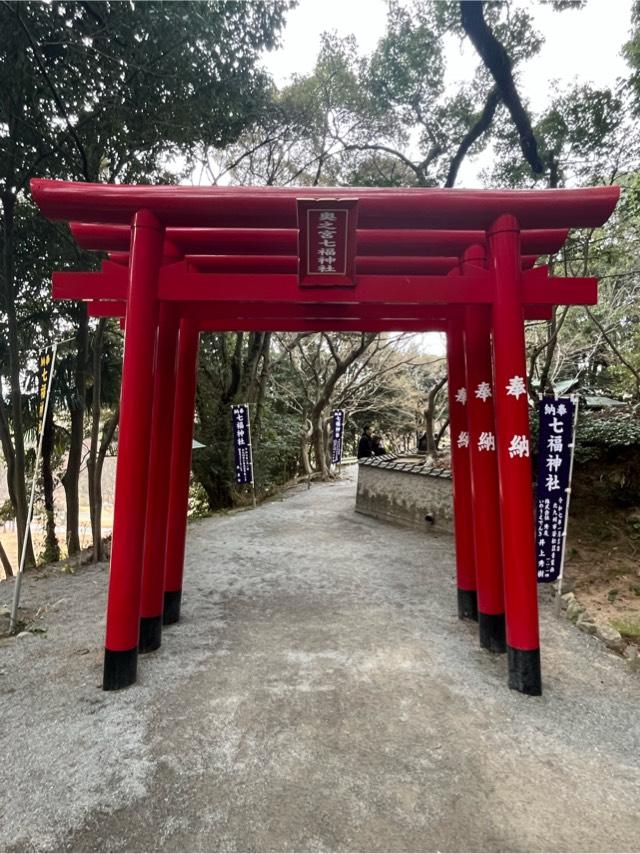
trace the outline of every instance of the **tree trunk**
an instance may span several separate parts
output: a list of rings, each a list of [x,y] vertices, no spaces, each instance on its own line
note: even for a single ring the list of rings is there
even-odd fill
[[[6,577],[10,577],[14,575],[13,569],[4,548],[0,541],[0,563],[1,563]]]
[[[435,444],[436,450],[439,450],[440,443],[446,431],[449,426],[450,419],[447,417],[438,431],[435,438]]]
[[[261,436],[261,430],[262,414],[270,370],[270,360],[271,332],[264,333],[262,345],[262,368],[257,378],[257,391],[254,424],[255,426],[255,446],[257,450]]]
[[[328,471],[330,472],[331,460],[331,418],[324,419],[323,432],[323,443],[325,460]]]
[[[0,400],[0,441],[7,469],[7,482],[9,498],[15,514],[17,502],[15,491],[15,455],[11,437],[11,432],[7,413],[4,402]]]
[[[305,476],[310,477],[312,473],[312,468],[310,458],[310,448],[312,436],[312,426],[310,421],[306,418],[307,429],[301,431],[300,436],[301,460]]]
[[[96,512],[98,500],[101,506],[101,485],[97,479],[97,463],[100,428],[101,404],[101,365],[102,347],[106,322],[106,318],[100,318],[93,340],[93,390],[91,416],[91,426],[90,451],[87,463],[90,516],[93,546],[93,562],[97,563],[102,559],[101,526],[100,511]]]
[[[114,436],[119,419],[119,408],[111,418],[106,421],[103,428],[102,437],[97,454],[95,467],[93,496],[94,504],[92,523],[93,547],[93,557],[94,563],[105,559],[102,537],[101,519],[102,509],[102,496],[101,483],[103,467],[107,452]]]
[[[436,397],[448,379],[445,376],[435,384],[429,392],[427,403],[427,407],[424,413],[425,421],[425,428],[427,444],[427,453],[434,455],[437,451],[437,445],[434,428],[435,408]]]
[[[46,530],[45,545],[43,557],[45,564],[60,561],[60,549],[55,530],[54,487],[54,482],[51,461],[54,444],[54,429],[53,406],[49,405],[43,429],[42,450],[42,470],[45,513],[45,526]]]
[[[25,463],[24,430],[22,416],[22,397],[20,385],[20,359],[18,329],[15,296],[14,253],[14,221],[16,198],[11,191],[2,194],[3,214],[3,257],[4,303],[7,321],[11,412],[13,425],[14,466],[13,491],[15,498],[15,507],[19,554],[21,553],[26,523],[28,506],[25,480],[26,468]],[[26,557],[26,566],[32,566],[36,563],[30,535],[27,531],[28,541]]]
[[[324,401],[319,401],[314,407],[311,417],[312,429],[311,443],[314,450],[316,465],[316,470],[320,472],[323,481],[328,480],[330,474],[325,451],[324,430],[324,422],[323,411],[325,407]]]
[[[82,457],[84,430],[86,371],[88,336],[88,318],[86,305],[82,302],[79,307],[79,318],[77,334],[77,349],[75,379],[73,392],[68,401],[71,418],[71,437],[66,471],[62,479],[65,492],[67,517],[67,544],[69,556],[76,554],[80,551],[79,524],[79,479]]]
[[[333,350],[330,339],[324,335],[331,350],[336,365],[319,392],[310,414],[310,419],[312,428],[311,443],[315,453],[316,461],[316,470],[320,471],[323,480],[328,480],[330,473],[325,448],[324,425],[324,413],[330,405],[331,399],[339,379],[343,376],[353,362],[362,355],[376,338],[376,334],[364,334],[360,336],[360,344],[342,358]]]

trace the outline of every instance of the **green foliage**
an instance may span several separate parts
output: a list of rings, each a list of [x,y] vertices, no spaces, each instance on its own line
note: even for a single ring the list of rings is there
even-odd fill
[[[211,515],[211,509],[206,492],[202,485],[196,480],[192,480],[189,490],[188,507],[188,517],[191,519],[203,518]]]
[[[472,142],[465,139],[485,108],[495,82],[480,62],[471,80],[455,88],[447,86],[447,54],[453,37],[463,37],[459,2],[393,2],[389,3],[387,30],[370,56],[359,57],[353,37],[338,38],[335,33],[326,33],[312,74],[294,77],[291,84],[275,95],[271,107],[260,116],[257,125],[222,157],[208,157],[212,176],[218,179],[229,174],[239,183],[389,186],[436,186],[444,183],[462,147],[472,155],[485,148],[490,134],[481,132]],[[509,52],[514,65],[538,52],[542,42],[527,11],[507,3],[485,4],[487,21]]]
[[[640,448],[640,419],[634,410],[623,413],[616,411],[612,413],[587,411],[579,410],[576,431],[575,461],[580,463],[596,460],[601,460],[607,457],[615,459],[616,452],[625,448]],[[539,430],[539,418],[537,409],[530,409],[530,430],[535,454],[537,454]]]
[[[0,522],[4,522],[13,521],[15,518],[15,512],[12,506],[10,499],[6,499],[0,506]]]
[[[617,630],[622,636],[635,641],[640,640],[640,619],[632,616],[627,617],[620,617],[612,619],[610,621],[611,626]]]
[[[257,490],[261,495],[270,494],[279,486],[295,477],[300,471],[300,421],[298,416],[289,412],[276,400],[271,400],[264,412],[258,446],[254,453],[254,474]]]
[[[634,99],[634,106],[636,115],[640,114],[640,0],[635,0],[632,9],[632,28],[631,39],[624,45],[623,52],[626,59],[632,70],[629,83]]]
[[[546,166],[545,174],[534,176],[527,163],[521,159],[517,134],[504,111],[498,111],[496,151],[500,155],[487,178],[493,183],[509,186],[525,186],[535,182],[563,186],[578,181],[589,184],[600,183],[620,154],[626,139],[626,157],[630,159],[634,153],[625,129],[625,115],[622,98],[607,88],[595,89],[587,85],[576,85],[556,95],[547,109],[533,124],[541,159]]]
[[[619,414],[606,416],[594,413],[592,414],[581,414],[578,419],[576,434],[576,460],[581,462],[600,459],[606,455],[610,457],[615,455],[617,449],[634,447],[640,449],[640,420],[637,413]]]
[[[3,301],[0,319],[0,372],[3,396],[14,390],[10,402],[0,399],[6,415],[0,423],[3,451],[16,471],[14,498],[18,516],[26,514],[24,439],[33,425],[33,408],[20,392],[23,350],[36,351],[53,338],[76,338],[76,345],[62,352],[54,390],[54,404],[67,410],[59,421],[72,421],[67,433],[69,454],[64,483],[72,526],[76,526],[77,486],[81,460],[85,405],[91,401],[93,387],[87,341],[90,336],[85,304],[54,304],[49,301],[51,269],[90,269],[94,263],[72,243],[67,228],[49,223],[34,212],[27,199],[29,179],[35,175],[89,181],[127,182],[176,181],[165,165],[180,156],[188,171],[197,146],[223,146],[232,143],[265,107],[271,92],[270,81],[258,63],[263,50],[273,48],[291,2],[278,0],[207,2],[54,2],[3,2],[0,6],[0,186],[0,291]],[[107,332],[102,349],[102,399],[109,407],[118,397],[121,336]],[[78,533],[68,529],[70,549]]]
[[[98,176],[108,179],[151,178],[162,170],[158,156],[173,149],[189,152],[197,139],[218,146],[231,143],[263,103],[268,90],[267,81],[255,62],[264,48],[272,48],[289,4],[265,0],[250,4],[230,2],[78,3],[4,3],[0,9],[0,28],[5,36],[0,54],[0,84],[9,97],[2,99],[0,121],[6,122],[16,147],[5,149],[2,175],[12,164],[15,171],[37,167],[38,172],[95,180]]]

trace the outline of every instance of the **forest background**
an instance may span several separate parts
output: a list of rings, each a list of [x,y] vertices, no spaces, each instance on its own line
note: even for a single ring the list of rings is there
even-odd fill
[[[95,561],[104,558],[102,479],[109,494],[117,434],[123,336],[116,321],[89,319],[84,304],[51,301],[49,280],[53,269],[94,269],[101,259],[78,250],[65,227],[42,220],[29,199],[28,182],[34,176],[124,183],[185,182],[282,186],[341,186],[458,187],[461,165],[471,159],[486,164],[480,176],[485,186],[553,187],[619,184],[623,195],[615,215],[604,228],[575,233],[556,257],[539,259],[565,275],[598,275],[601,281],[598,307],[559,309],[551,321],[528,324],[529,392],[533,416],[539,392],[577,390],[583,401],[578,450],[591,490],[621,509],[640,505],[638,406],[640,402],[640,261],[638,255],[640,208],[640,2],[633,6],[623,50],[627,73],[609,87],[559,81],[533,111],[523,94],[522,64],[539,52],[544,40],[526,7],[517,3],[389,1],[386,31],[370,54],[359,54],[355,39],[326,32],[313,69],[278,86],[264,69],[263,54],[276,47],[294,3],[290,2],[0,2],[0,217],[0,441],[6,469],[6,500],[1,509],[0,559],[6,575],[14,572],[27,508],[27,491],[35,460],[36,356],[50,342],[63,339],[44,436],[37,510],[42,536],[28,547],[29,564],[80,553],[86,500]],[[345,408],[348,418],[345,441],[347,454],[365,423],[372,423],[389,449],[408,450],[426,431],[430,454],[447,458],[446,365],[422,335],[273,334],[203,334],[201,339],[195,436],[205,446],[193,453],[193,513],[226,508],[247,499],[233,484],[229,411],[233,402],[250,402],[258,493],[263,497],[297,476],[331,477],[327,453],[330,409]],[[468,79],[452,89],[446,82],[450,38],[473,44],[478,63]],[[562,0],[548,4],[556,17],[584,7],[584,3]],[[626,514],[633,550],[640,517]]]

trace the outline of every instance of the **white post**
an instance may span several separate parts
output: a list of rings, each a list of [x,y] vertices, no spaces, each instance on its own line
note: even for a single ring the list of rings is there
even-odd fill
[[[252,480],[251,480],[253,508],[256,509],[257,504],[256,499],[255,481],[253,452],[251,435],[250,420],[250,407],[248,403],[246,404],[247,418],[247,422],[249,437],[250,438],[249,445],[251,461],[251,466]]]
[[[578,395],[574,395],[572,398],[574,405],[572,433],[571,453],[569,475],[569,484],[566,490],[565,516],[564,525],[562,546],[560,570],[557,582],[557,586],[555,606],[556,615],[558,615],[561,609],[562,586],[568,526],[571,489],[574,461],[579,399]]]
[[[10,632],[15,631],[17,612],[19,604],[22,576],[26,559],[26,555],[35,498],[35,494],[39,465],[42,449],[43,439],[53,379],[57,349],[57,343],[53,345],[52,352],[51,368],[49,374],[44,409],[38,443],[27,516],[26,520],[22,547],[18,572],[15,580],[13,602],[10,617]]]
[[[340,443],[340,460],[338,466],[338,477],[341,477],[342,466],[342,462],[344,446],[344,433],[346,421],[346,410],[341,410],[342,414],[341,428]]]

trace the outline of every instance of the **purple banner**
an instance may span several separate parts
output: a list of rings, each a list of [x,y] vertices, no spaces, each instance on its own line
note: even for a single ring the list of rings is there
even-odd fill
[[[574,429],[575,401],[569,397],[543,397],[539,405],[539,458],[538,462],[536,543],[537,577],[540,584],[555,581],[561,573],[569,498],[569,492],[574,444]]]
[[[248,404],[232,405],[232,426],[235,461],[235,477],[236,483],[241,484],[253,483],[252,455]]]
[[[331,462],[336,465],[340,463],[342,459],[343,447],[343,438],[345,414],[344,410],[334,410],[331,412],[332,426],[332,445]]]

